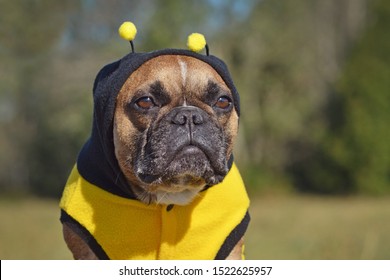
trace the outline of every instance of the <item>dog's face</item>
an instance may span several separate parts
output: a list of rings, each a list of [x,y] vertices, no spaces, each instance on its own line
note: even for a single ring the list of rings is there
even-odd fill
[[[187,204],[207,185],[213,185],[222,181],[228,171],[228,160],[232,153],[233,142],[238,130],[238,116],[234,107],[232,93],[217,72],[208,64],[192,57],[175,55],[162,55],[148,61],[131,74],[118,94],[114,120],[114,140],[115,152],[120,168],[129,182],[138,198],[145,203],[178,204]]]

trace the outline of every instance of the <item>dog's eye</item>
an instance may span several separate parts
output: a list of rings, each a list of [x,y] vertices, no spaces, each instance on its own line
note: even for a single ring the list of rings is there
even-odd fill
[[[231,99],[227,96],[221,96],[221,98],[220,96],[215,104],[216,107],[222,109],[228,109],[230,107],[231,103]]]
[[[142,109],[150,109],[154,107],[156,105],[152,97],[146,96],[140,98],[135,102],[138,107]]]

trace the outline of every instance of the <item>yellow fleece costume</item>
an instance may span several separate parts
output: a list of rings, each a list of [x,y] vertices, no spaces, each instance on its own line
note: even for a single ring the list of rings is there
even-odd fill
[[[89,183],[79,175],[76,166],[72,171],[65,189],[60,205],[63,210],[87,230],[95,239],[110,259],[215,259],[223,245],[228,243],[227,237],[242,223],[242,227],[246,228],[248,218],[247,213],[249,202],[244,186],[237,168],[234,164],[223,182],[204,191],[189,205],[168,207],[163,205],[146,205],[138,201],[117,196],[107,192]],[[232,240],[233,244],[238,240]],[[231,239],[235,239],[232,235]]]
[[[222,183],[207,188],[188,206],[168,205],[147,205],[137,200],[124,175],[119,168],[115,155],[113,140],[113,120],[117,95],[131,74],[147,61],[161,55],[176,55],[189,56],[200,60],[212,66],[221,77],[232,93],[234,108],[238,116],[240,115],[239,96],[225,63],[217,57],[210,55],[204,37],[199,34],[192,34],[187,44],[192,51],[177,49],[167,49],[144,53],[135,53],[133,41],[136,31],[134,24],[127,23],[120,28],[119,33],[131,43],[132,52],[121,59],[103,67],[96,77],[93,88],[94,109],[92,133],[80,152],[75,166],[68,180],[60,203],[61,211],[61,222],[66,224],[83,239],[100,259],[225,259],[246,231],[250,219],[248,214],[249,200],[239,173],[231,157],[229,161],[230,170]],[[206,47],[206,56],[193,51],[200,51],[202,47]]]

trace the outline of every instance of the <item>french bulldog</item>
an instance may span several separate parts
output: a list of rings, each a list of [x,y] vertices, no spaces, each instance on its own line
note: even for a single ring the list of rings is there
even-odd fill
[[[167,234],[167,240],[176,236],[175,241],[165,241],[160,232],[158,239],[160,244],[156,250],[148,249],[137,255],[131,255],[132,248],[126,248],[130,253],[123,256],[116,252],[127,245],[108,253],[110,240],[116,240],[116,233],[109,237],[107,242],[93,232],[105,227],[99,224],[98,212],[93,206],[104,208],[104,202],[90,202],[95,195],[84,199],[87,205],[81,211],[77,208],[82,202],[75,202],[74,211],[68,205],[69,198],[79,191],[71,189],[61,203],[64,238],[75,259],[126,258],[145,256],[151,254],[153,258],[201,259],[206,258],[243,259],[243,236],[249,221],[248,209],[249,203],[245,190],[237,183],[229,183],[227,177],[240,175],[229,175],[235,167],[232,154],[239,124],[239,100],[234,85],[221,66],[200,58],[200,55],[177,51],[166,51],[142,60],[117,86],[110,91],[118,91],[113,99],[111,107],[104,107],[107,100],[95,102],[94,119],[101,112],[112,111],[110,117],[102,119],[107,129],[99,129],[99,124],[94,124],[94,135],[83,149],[96,151],[78,160],[77,167],[83,181],[87,181],[90,188],[119,199],[141,204],[145,207],[164,207],[165,211],[178,211],[177,222],[178,231]],[[102,150],[104,155],[110,154],[114,173],[109,187],[95,187],[99,185],[108,185],[92,178],[104,172],[90,168],[88,172],[84,171],[85,162],[95,165],[107,160],[93,157]],[[109,84],[115,72],[126,66],[118,62],[95,82],[94,91],[99,91],[99,83]],[[192,230],[194,223],[205,224],[211,228],[215,228],[217,239],[207,239],[208,232]],[[215,222],[207,221],[210,216],[224,208],[224,197],[231,197],[226,199],[226,209],[231,204],[231,211],[217,218]],[[200,247],[204,249],[217,242],[215,251],[204,255],[196,253],[194,248]],[[114,148],[107,152],[108,148],[92,149],[99,141],[92,141],[97,134],[100,142],[109,143]],[[237,219],[220,239],[218,231],[222,224]],[[90,213],[93,218],[86,222],[76,216],[80,213]],[[129,195],[115,189],[115,184],[125,184]],[[147,237],[154,228],[140,229],[140,235]],[[163,248],[167,243],[175,252],[164,255]],[[192,207],[183,221],[180,220],[186,207]],[[133,221],[131,227],[137,228],[143,218]],[[119,216],[123,213],[119,210],[107,218],[100,218],[105,221],[113,216]],[[205,214],[195,217],[198,210],[203,207]],[[229,194],[229,189],[242,188],[242,190]],[[188,236],[189,249],[182,245]],[[219,191],[222,195],[213,197],[211,193]],[[206,200],[210,200],[210,208],[202,203]],[[129,219],[137,219],[136,214],[129,214]],[[196,246],[192,244],[197,237],[201,238]],[[80,196],[84,197],[86,190],[80,189]],[[143,240],[145,248],[149,246],[147,241]],[[160,223],[164,224],[164,218],[159,219]],[[235,214],[241,206],[240,214]],[[78,184],[69,179],[74,186]],[[133,238],[131,234],[125,238]],[[222,184],[233,185],[227,187]],[[110,209],[110,205],[103,209]]]

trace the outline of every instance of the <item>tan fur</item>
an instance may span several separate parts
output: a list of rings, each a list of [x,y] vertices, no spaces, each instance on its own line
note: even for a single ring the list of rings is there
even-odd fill
[[[126,114],[126,106],[136,92],[145,89],[152,83],[158,80],[163,81],[164,86],[172,99],[172,106],[182,105],[184,102],[193,104],[211,114],[212,109],[196,99],[204,92],[209,80],[212,79],[228,92],[230,91],[218,73],[208,64],[192,57],[169,55],[164,55],[156,58],[152,59],[145,63],[138,69],[132,73],[118,94],[114,120],[114,140],[116,155],[121,169],[131,184],[136,185],[142,184],[128,167],[127,163],[130,155],[135,153],[134,138],[136,134],[136,129]],[[222,118],[218,121],[226,128],[233,142],[238,132],[238,118],[237,113],[233,111],[229,119]],[[181,70],[181,63],[186,63],[186,79],[183,84]],[[137,120],[146,126],[149,125],[147,118]],[[159,110],[159,116],[166,114],[169,108]],[[233,144],[229,142],[228,154],[232,153]]]
[[[229,255],[226,259],[227,260],[241,260],[242,256],[244,243],[244,238],[240,239],[236,246],[233,249]]]
[[[81,237],[65,224],[63,224],[63,235],[68,247],[72,253],[73,254],[73,258],[77,260],[97,260],[98,258]]]

